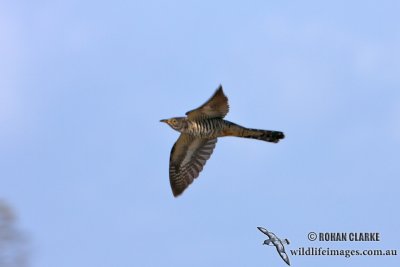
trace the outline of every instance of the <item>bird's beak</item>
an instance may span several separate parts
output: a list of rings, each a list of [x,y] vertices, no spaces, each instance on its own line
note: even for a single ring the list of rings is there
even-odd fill
[[[166,123],[167,121],[167,119],[163,119],[159,121],[162,122]]]

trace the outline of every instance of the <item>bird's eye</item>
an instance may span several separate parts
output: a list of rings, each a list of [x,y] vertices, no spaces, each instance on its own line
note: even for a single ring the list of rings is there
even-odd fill
[[[175,124],[177,123],[177,120],[176,119],[172,119],[172,123]]]

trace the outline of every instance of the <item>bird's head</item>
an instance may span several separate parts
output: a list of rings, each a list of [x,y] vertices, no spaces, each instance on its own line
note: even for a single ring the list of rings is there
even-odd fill
[[[184,118],[182,117],[173,117],[175,118],[165,119],[160,120],[160,122],[163,122],[168,124],[173,129],[178,131],[183,128],[184,120]]]
[[[263,245],[270,245],[271,241],[270,239],[266,239],[268,240],[264,240]]]

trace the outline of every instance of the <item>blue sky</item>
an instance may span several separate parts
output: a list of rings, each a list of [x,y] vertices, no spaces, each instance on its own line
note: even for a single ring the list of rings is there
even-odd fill
[[[30,241],[30,262],[32,267],[109,266],[285,266],[273,248],[261,246],[264,237],[255,227],[262,226],[292,241],[288,249],[311,246],[347,249],[399,249],[398,213],[400,168],[398,162],[400,152],[400,22],[398,1],[282,1],[271,3],[264,1],[99,1],[1,1],[0,10],[0,198],[4,199],[17,211],[19,228],[26,232]],[[169,152],[179,134],[158,121],[166,117],[179,116],[201,104],[210,97],[219,84],[223,85],[231,107],[227,119],[252,128],[283,130],[287,138],[277,145],[245,139],[229,138],[220,139],[214,152],[200,176],[181,198],[174,199],[169,186],[168,173]],[[398,257],[290,257],[293,266],[397,266]],[[309,231],[322,232],[380,232],[382,241],[377,243],[328,243],[307,241]]]

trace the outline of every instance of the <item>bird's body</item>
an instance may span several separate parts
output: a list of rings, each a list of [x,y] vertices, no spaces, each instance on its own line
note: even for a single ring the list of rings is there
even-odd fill
[[[173,119],[177,120],[180,127],[175,129],[181,133],[187,134],[194,137],[199,138],[215,138],[227,136],[233,136],[247,138],[257,139],[275,143],[284,137],[283,133],[278,131],[261,130],[255,129],[246,128],[226,120],[219,118],[215,118],[199,120],[191,120],[185,117],[178,117]]]
[[[202,120],[190,120],[184,117],[174,119],[180,120],[180,128],[174,129],[182,133],[187,134],[194,137],[199,138],[216,138],[222,136],[222,129],[225,128],[227,123],[224,120],[217,118]]]
[[[212,153],[218,138],[226,136],[232,136],[256,139],[275,143],[284,138],[284,134],[279,131],[275,131],[254,129],[243,127],[222,118],[227,114],[229,109],[227,98],[223,92],[221,85],[214,94],[208,101],[198,108],[186,113],[187,117],[177,117],[161,121],[166,123],[181,134],[171,151],[170,162],[170,181],[174,196],[180,195],[199,174]]]

